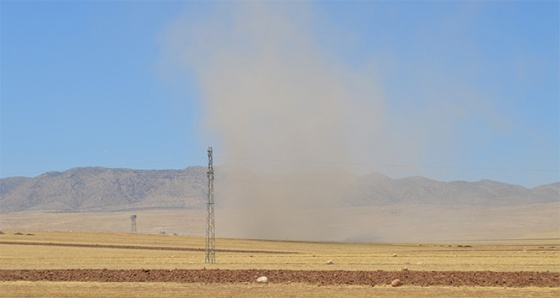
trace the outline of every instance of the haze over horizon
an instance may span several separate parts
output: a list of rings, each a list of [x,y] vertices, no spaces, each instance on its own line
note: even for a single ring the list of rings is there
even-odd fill
[[[440,181],[487,179],[530,187],[560,181],[559,3],[554,1],[526,2],[281,2],[277,3],[219,2],[0,2],[0,60],[0,178],[15,176],[36,176],[49,171],[61,171],[80,166],[125,167],[143,169],[179,169],[191,165],[206,165],[206,148],[213,145],[217,165],[244,166],[259,173],[294,172],[339,168],[360,174],[379,172],[392,177],[421,176]]]

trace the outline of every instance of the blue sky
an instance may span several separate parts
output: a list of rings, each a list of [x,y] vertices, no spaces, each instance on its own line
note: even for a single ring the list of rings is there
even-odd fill
[[[327,63],[327,68],[342,68],[366,82],[374,81],[383,99],[376,117],[383,118],[364,150],[375,147],[376,142],[386,144],[368,159],[360,155],[311,160],[308,156],[300,160],[337,164],[359,164],[362,172],[380,172],[395,177],[420,175],[444,181],[489,179],[531,187],[559,181],[560,151],[559,3],[555,1],[475,1],[453,2],[437,1],[415,2],[366,1],[342,2],[275,3],[283,8],[278,17],[289,19],[301,12],[293,23],[308,34],[304,35]],[[201,85],[210,82],[200,78],[209,70],[181,64],[181,55],[169,49],[173,39],[188,44],[200,41],[187,36],[198,30],[196,23],[227,25],[221,15],[235,16],[240,2],[128,1],[1,1],[0,6],[0,76],[0,177],[35,176],[48,171],[60,171],[79,166],[123,167],[141,169],[177,169],[206,163],[206,147],[214,145],[218,162],[234,159],[286,160],[285,156],[245,154],[221,149],[227,147],[228,131],[218,127],[208,127],[207,120],[213,118],[205,97],[211,93]],[[366,63],[373,71],[362,71]],[[204,34],[213,34],[207,29],[199,29]]]

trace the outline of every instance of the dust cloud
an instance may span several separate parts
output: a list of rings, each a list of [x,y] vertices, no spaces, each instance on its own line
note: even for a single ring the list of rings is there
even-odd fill
[[[232,6],[224,5],[203,19],[181,18],[170,25],[166,39],[166,45],[169,56],[193,73],[198,85],[204,113],[203,130],[217,140],[215,146],[216,158],[228,172],[227,186],[217,193],[217,206],[237,211],[223,221],[234,236],[257,238],[331,240],[336,224],[333,208],[348,190],[348,184],[344,184],[346,165],[374,152],[372,141],[383,125],[384,105],[383,91],[376,79],[375,64],[367,61],[358,69],[348,67],[325,50],[314,33],[312,10],[304,3],[277,4],[250,2],[242,2]]]

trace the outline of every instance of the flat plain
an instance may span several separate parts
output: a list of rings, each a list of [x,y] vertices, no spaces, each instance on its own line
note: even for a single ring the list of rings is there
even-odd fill
[[[130,233],[59,232],[4,230],[0,237],[0,265],[3,278],[0,284],[0,293],[7,297],[86,297],[99,296],[114,297],[132,293],[137,297],[170,296],[267,296],[271,297],[332,296],[369,296],[373,295],[426,297],[449,296],[463,297],[479,295],[488,296],[530,297],[557,296],[560,292],[560,241],[555,237],[500,241],[444,243],[357,243],[278,241],[218,238],[216,242],[216,264],[204,264],[205,237]],[[446,285],[444,279],[462,282],[457,276],[477,276],[489,271],[500,276],[504,283],[490,286]],[[67,280],[52,281],[42,276],[68,275],[67,270],[76,270],[75,274],[127,274],[121,282],[105,281],[107,277],[89,280],[93,276]],[[156,274],[186,274],[185,280],[162,282],[152,282]],[[24,274],[17,270],[32,271],[41,275],[39,280],[13,279],[14,274]],[[438,274],[442,280],[436,278],[425,286],[419,285],[415,277]],[[391,278],[401,276],[405,285],[395,288],[390,286]],[[269,284],[258,284],[255,279],[264,274],[272,276]],[[206,275],[218,275],[218,282],[196,280]],[[547,278],[549,284],[536,286],[528,280]],[[147,272],[148,278],[136,282],[130,275],[141,275]],[[225,282],[219,277],[229,274],[233,277]],[[364,281],[362,276],[376,276]],[[315,274],[309,279],[305,274]],[[330,259],[334,264],[326,264]],[[518,284],[518,279],[526,282]]]

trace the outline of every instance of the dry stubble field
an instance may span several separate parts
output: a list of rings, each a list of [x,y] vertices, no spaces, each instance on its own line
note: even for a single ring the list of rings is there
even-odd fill
[[[560,272],[559,243],[558,238],[489,243],[409,244],[294,242],[232,239],[216,239],[216,264],[204,264],[204,238],[152,234],[3,231],[0,238],[0,295],[7,297],[113,297],[127,295],[137,297],[186,296],[254,296],[289,297],[313,296],[320,297],[364,296],[459,297],[486,296],[531,297],[556,296],[560,294]],[[269,284],[259,284],[254,281],[263,274],[270,278]],[[389,285],[394,278],[400,278],[405,285],[395,288]],[[326,264],[327,260],[334,260],[332,265]]]

